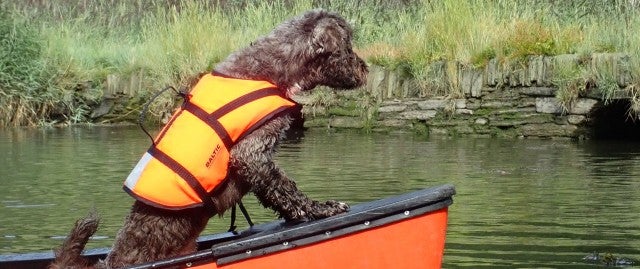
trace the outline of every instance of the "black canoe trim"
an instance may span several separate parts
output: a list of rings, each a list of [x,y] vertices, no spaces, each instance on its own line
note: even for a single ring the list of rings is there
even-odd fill
[[[200,237],[198,241],[200,251],[189,255],[133,266],[128,268],[144,269],[149,268],[163,268],[177,266],[193,266],[205,263],[215,262],[220,265],[260,256],[301,246],[328,240],[344,235],[380,226],[418,216],[447,207],[452,204],[452,196],[456,193],[453,185],[448,184],[441,186],[430,188],[353,206],[348,213],[343,214],[319,220],[299,223],[287,223],[283,221],[278,221],[257,225],[239,233],[229,232]],[[0,255],[0,268],[46,268],[53,258],[53,252],[7,255]],[[105,258],[108,248],[86,250],[83,255],[94,260]]]
[[[272,229],[235,241],[234,244],[220,244],[213,247],[213,252],[216,257],[223,257],[239,253],[244,252],[248,249],[255,249],[318,234],[323,234],[327,231],[340,229],[351,226],[357,226],[365,222],[379,219],[407,211],[422,207],[426,207],[430,210],[425,212],[434,211],[446,207],[452,203],[452,201],[442,203],[443,200],[450,199],[455,191],[452,185],[445,186],[428,189],[353,206],[347,214],[342,214],[319,220],[300,223],[294,225],[283,223],[277,228]]]
[[[36,269],[47,268],[49,264],[53,261],[54,255],[52,251],[43,252],[20,254],[4,254],[0,255],[0,269],[11,269],[15,268],[26,269]],[[240,234],[229,232],[215,234],[202,236],[198,238],[198,245],[199,249],[208,249],[213,245],[221,242],[230,241],[234,239],[240,238]],[[95,261],[106,258],[110,248],[98,248],[94,249],[85,250],[82,255],[91,261]],[[244,231],[247,233],[250,231]]]

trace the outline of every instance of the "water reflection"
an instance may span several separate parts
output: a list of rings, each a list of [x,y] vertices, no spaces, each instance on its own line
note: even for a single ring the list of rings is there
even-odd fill
[[[479,267],[564,268],[593,267],[580,262],[583,256],[594,251],[611,252],[636,259],[640,258],[640,221],[637,215],[640,210],[640,144],[629,142],[580,142],[545,140],[464,139],[423,138],[408,134],[364,134],[315,130],[291,139],[281,147],[277,161],[290,176],[296,179],[300,188],[316,199],[339,199],[353,204],[444,183],[455,183],[458,193],[451,208],[444,268]],[[98,211],[104,220],[97,236],[91,243],[92,247],[109,245],[132,201],[121,189],[122,181],[148,145],[148,139],[136,127],[78,128],[59,129],[20,129],[0,130],[0,249],[0,254],[50,249],[60,244],[61,239],[69,230],[74,220],[92,210]],[[260,207],[253,197],[246,197],[245,203],[255,221],[268,221],[274,219],[273,213]],[[205,232],[209,233],[226,230],[229,217],[213,220]]]

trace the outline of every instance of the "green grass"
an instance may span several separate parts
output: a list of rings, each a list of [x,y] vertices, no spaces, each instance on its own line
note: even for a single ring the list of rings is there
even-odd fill
[[[125,80],[139,75],[143,91],[137,93],[140,100],[167,85],[182,86],[200,72],[207,71],[231,52],[248,44],[257,37],[266,33],[280,22],[311,8],[322,7],[340,12],[355,26],[355,44],[358,52],[370,63],[400,70],[417,79],[423,95],[457,95],[455,85],[444,86],[433,79],[432,63],[439,62],[460,64],[482,68],[491,59],[496,58],[503,62],[521,61],[532,55],[552,55],[575,53],[587,55],[597,52],[620,52],[630,55],[633,81],[630,92],[640,88],[640,9],[637,4],[622,0],[566,1],[543,0],[525,1],[497,0],[408,0],[404,1],[378,0],[339,1],[335,0],[224,1],[184,0],[165,1],[137,0],[74,1],[68,0],[52,1],[37,0],[33,1],[0,1],[0,10],[5,11],[0,17],[0,126],[45,124],[53,122],[88,122],[89,104],[79,98],[78,84],[91,89],[91,99],[100,99],[108,76],[114,75]],[[153,108],[152,113],[158,117],[173,101],[168,97]],[[454,70],[447,68],[447,77],[452,77]],[[580,79],[582,75],[575,72],[573,79]],[[131,110],[140,109],[133,104]]]
[[[588,67],[580,64],[566,63],[556,64],[555,66],[553,83],[558,89],[556,96],[565,112],[568,112],[573,103],[579,98],[581,94],[585,93],[588,88],[595,86],[595,77]]]
[[[10,20],[7,13],[0,10],[0,126],[14,125],[12,126],[38,124],[37,120],[54,108],[53,100],[59,97],[59,93],[47,83],[47,70],[43,70],[43,65],[40,61],[42,46],[35,30],[27,26],[27,22],[19,20]]]

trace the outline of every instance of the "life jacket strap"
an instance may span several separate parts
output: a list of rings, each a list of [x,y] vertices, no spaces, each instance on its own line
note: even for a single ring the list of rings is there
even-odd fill
[[[248,93],[237,98],[219,108],[211,113],[208,113],[204,110],[190,101],[191,100],[186,100],[182,109],[189,112],[211,127],[218,135],[224,144],[227,150],[230,150],[235,143],[225,128],[219,121],[219,119],[234,110],[244,105],[259,99],[270,96],[282,96],[282,91],[274,87],[265,88]],[[253,126],[256,127],[260,127],[260,123]],[[287,107],[279,108],[277,112]]]
[[[254,224],[251,219],[246,208],[244,206],[242,202],[243,201],[238,201],[238,206],[240,209],[245,219],[248,223],[250,227],[254,226]]]
[[[148,151],[148,153],[173,171],[186,181],[189,186],[193,189],[200,198],[207,212],[210,212],[212,215],[215,211],[215,206],[210,196],[204,188],[200,183],[196,177],[183,166],[168,155],[153,145]]]
[[[215,117],[205,111],[201,108],[189,101],[184,103],[183,109],[189,112],[211,127],[214,131],[220,138],[227,150],[230,150],[234,143],[232,139],[227,131],[222,124],[218,121],[219,117]]]
[[[236,219],[236,205],[234,204],[231,211],[231,216],[230,227],[228,231],[229,232],[237,233],[236,230],[237,226],[235,225]],[[240,209],[245,219],[248,223],[250,227],[253,227],[254,225],[247,211],[242,202],[243,201],[239,201],[238,200],[237,205]]]
[[[232,111],[244,105],[259,99],[270,96],[282,96],[283,92],[275,87],[269,87],[250,92],[241,96],[222,106],[210,114],[212,117],[218,119],[222,117]]]

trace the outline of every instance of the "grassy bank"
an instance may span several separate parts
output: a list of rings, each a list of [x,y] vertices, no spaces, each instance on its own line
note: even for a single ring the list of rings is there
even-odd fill
[[[142,74],[144,91],[137,93],[140,101],[166,85],[183,85],[198,72],[211,69],[214,64],[234,50],[247,44],[280,22],[311,8],[322,7],[340,12],[356,26],[355,42],[359,53],[372,63],[403,71],[419,80],[426,95],[446,95],[455,89],[442,89],[430,86],[427,66],[436,60],[456,60],[466,64],[481,67],[491,58],[498,58],[505,62],[522,59],[529,55],[586,54],[597,52],[621,52],[631,55],[634,74],[640,74],[640,8],[637,1],[623,0],[566,1],[548,0],[522,1],[494,0],[463,0],[417,1],[370,0],[352,1],[318,0],[284,1],[221,1],[187,0],[183,1],[119,0],[93,1],[30,1],[0,1],[0,126],[43,125],[55,122],[84,122],[90,120],[90,110],[102,97],[107,77],[114,74],[124,78]],[[158,116],[172,101],[168,99],[158,103],[151,113]],[[132,111],[139,109],[140,103],[127,108]]]

